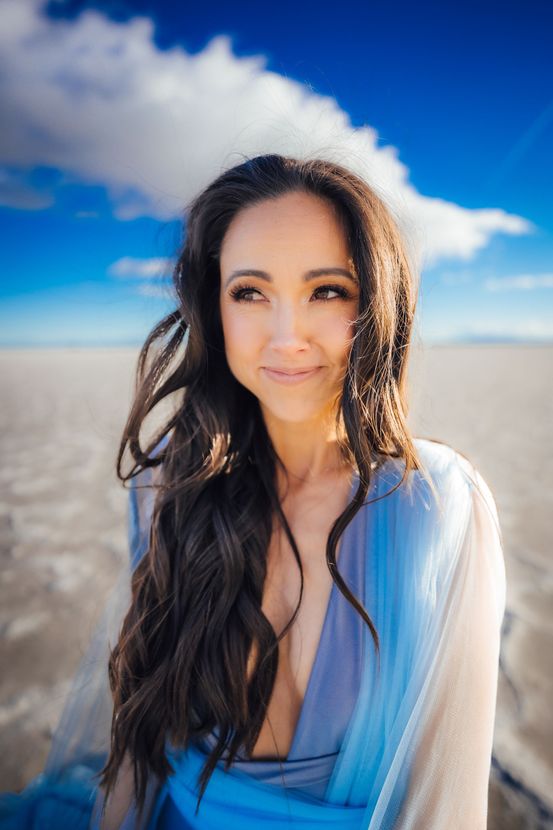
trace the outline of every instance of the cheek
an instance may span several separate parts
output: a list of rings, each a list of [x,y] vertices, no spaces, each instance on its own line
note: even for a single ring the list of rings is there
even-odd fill
[[[347,359],[352,344],[351,342],[355,332],[354,325],[346,318],[341,317],[327,320],[324,329],[324,338],[328,348],[335,356]]]
[[[240,359],[252,355],[252,351],[261,339],[260,327],[253,322],[252,319],[232,309],[222,309],[222,325],[226,351],[229,357],[234,357]]]

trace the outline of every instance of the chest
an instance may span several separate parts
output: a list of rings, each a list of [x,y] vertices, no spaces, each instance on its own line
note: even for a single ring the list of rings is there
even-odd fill
[[[295,622],[279,644],[279,665],[266,717],[251,757],[256,758],[288,757],[320,640],[333,583],[325,558],[325,546],[332,522],[327,511],[325,515],[319,512],[308,520],[304,519],[290,526],[300,552],[304,576],[303,595]],[[267,570],[262,603],[262,609],[278,636],[289,620],[300,598],[300,572],[295,556],[284,533],[274,533],[268,551]],[[340,539],[337,552],[338,560],[341,543]]]

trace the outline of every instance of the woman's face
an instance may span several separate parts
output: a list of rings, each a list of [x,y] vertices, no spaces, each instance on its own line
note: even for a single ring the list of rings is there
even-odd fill
[[[316,419],[331,413],[341,390],[354,331],[353,323],[358,307],[358,286],[344,233],[329,203],[313,195],[295,192],[245,208],[234,217],[222,242],[220,261],[220,308],[227,361],[234,377],[259,399],[262,410],[281,420],[298,422]]]

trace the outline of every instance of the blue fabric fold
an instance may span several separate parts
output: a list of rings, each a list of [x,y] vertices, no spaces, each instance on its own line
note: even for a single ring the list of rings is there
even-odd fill
[[[252,776],[235,768],[226,772],[222,766],[216,766],[205,791],[196,816],[196,809],[199,790],[197,781],[205,760],[205,755],[192,745],[185,751],[177,752],[168,748],[167,755],[175,771],[164,786],[159,797],[156,811],[152,817],[149,830],[176,830],[181,828],[202,828],[206,830],[216,830],[234,824],[242,830],[282,830],[286,828],[300,828],[304,830],[315,830],[322,827],[340,828],[344,830],[360,830],[365,808],[330,804],[323,800],[297,790],[292,794],[286,788],[263,783]],[[176,809],[176,815],[184,819],[182,824],[165,824],[160,820],[166,797],[170,797]]]
[[[27,785],[21,793],[1,793],[0,798],[0,830],[88,830],[98,787],[92,779],[92,770],[82,766],[74,766],[62,780],[54,780],[44,773],[39,774]]]

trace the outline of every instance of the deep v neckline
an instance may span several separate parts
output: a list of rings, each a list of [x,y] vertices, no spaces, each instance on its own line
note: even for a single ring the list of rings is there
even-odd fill
[[[292,739],[287,757],[282,759],[273,756],[251,757],[242,759],[252,763],[293,763],[298,740],[312,690],[316,669],[321,658],[323,643],[329,623],[331,609],[335,602],[335,596],[338,589],[336,584],[333,580],[322,624],[316,651],[311,667],[305,691],[296,722]],[[346,527],[339,541],[337,566],[342,559],[342,553],[346,539],[351,531],[357,513]],[[354,469],[350,486],[348,504],[351,502],[358,483],[358,472]]]
[[[295,754],[308,702],[311,695],[316,669],[321,659],[323,651],[322,647],[331,616],[331,610],[336,600],[336,594],[339,589],[333,580],[314,659],[310,671],[303,699],[300,708],[288,754],[285,761],[293,761]],[[338,566],[343,560],[342,555],[348,534],[350,534],[355,517],[347,525],[339,541],[339,555],[336,560]],[[351,501],[358,484],[358,472],[354,469],[349,492],[348,505]]]

